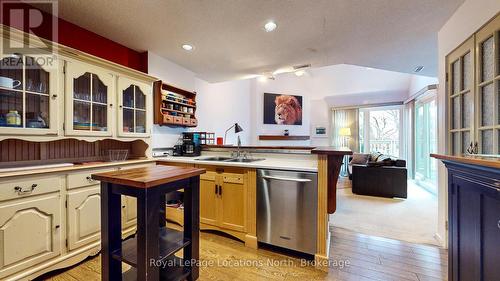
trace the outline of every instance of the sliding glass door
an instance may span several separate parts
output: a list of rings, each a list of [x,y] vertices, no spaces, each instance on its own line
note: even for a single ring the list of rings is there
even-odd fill
[[[437,153],[437,110],[435,97],[415,102],[415,179],[417,183],[425,188],[433,194],[437,194],[436,186],[437,170],[437,161],[430,157],[430,153]]]
[[[401,106],[391,106],[387,107],[365,108],[360,110],[359,118],[360,122],[359,126],[360,130],[360,150],[366,153],[377,152],[396,157],[401,157],[402,129],[402,121]]]

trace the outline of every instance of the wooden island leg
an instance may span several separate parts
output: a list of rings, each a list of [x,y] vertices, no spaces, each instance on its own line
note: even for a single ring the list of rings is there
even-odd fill
[[[159,272],[160,268],[157,266],[150,266],[151,260],[158,260],[159,256],[159,221],[160,211],[159,213],[161,199],[159,193],[154,190],[148,190],[146,189],[138,193],[137,200],[137,276],[140,276],[142,281],[155,281],[159,280]]]
[[[122,281],[122,272],[121,261],[113,258],[111,253],[116,250],[121,249],[121,196],[112,192],[111,183],[101,182],[101,272],[103,281]]]
[[[194,260],[199,261],[199,203],[200,192],[199,189],[199,176],[195,177],[191,177],[190,180],[189,187],[184,189],[184,237],[191,240],[191,244],[184,249],[184,261],[190,262],[189,266],[191,273],[186,279],[190,281],[199,279],[199,267],[195,264],[190,263]]]

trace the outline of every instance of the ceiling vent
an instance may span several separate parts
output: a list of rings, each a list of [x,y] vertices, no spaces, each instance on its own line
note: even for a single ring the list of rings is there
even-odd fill
[[[301,64],[303,65],[299,65],[293,66],[293,69],[296,70],[307,68],[311,67],[311,64]]]
[[[424,66],[417,66],[414,70],[415,73],[417,73],[421,72],[424,68]]]

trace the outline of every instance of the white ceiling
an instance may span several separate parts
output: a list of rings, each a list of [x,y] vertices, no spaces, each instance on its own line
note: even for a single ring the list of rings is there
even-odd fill
[[[437,76],[437,32],[464,0],[168,0],[65,0],[59,2],[59,16],[67,20],[138,51],[150,50],[196,73],[201,78],[210,82],[216,82],[241,78],[249,75],[275,71],[280,68],[309,63],[314,67],[345,63],[408,73],[412,73],[414,68],[419,65],[426,66],[420,75]],[[273,19],[279,26],[274,32],[266,33],[263,29],[264,22]],[[180,46],[186,43],[194,45],[195,51],[186,52]]]

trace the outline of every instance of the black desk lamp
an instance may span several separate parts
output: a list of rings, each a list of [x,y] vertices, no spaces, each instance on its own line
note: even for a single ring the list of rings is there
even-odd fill
[[[235,133],[239,133],[239,132],[243,131],[242,127],[237,124],[239,123],[235,123],[235,124],[228,128],[225,132],[224,141],[224,146],[226,143],[226,139],[228,131],[232,129],[234,126],[234,129]]]

